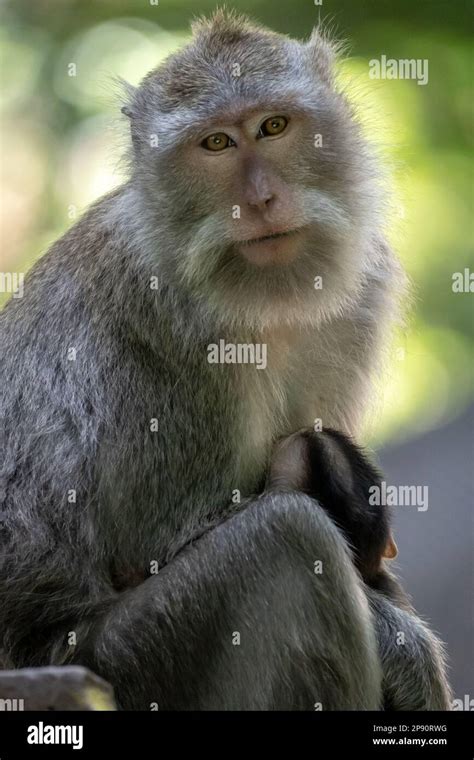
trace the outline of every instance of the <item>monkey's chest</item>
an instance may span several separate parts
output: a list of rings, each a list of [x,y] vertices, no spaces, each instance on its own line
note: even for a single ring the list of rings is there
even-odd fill
[[[304,426],[313,424],[313,410],[309,385],[304,368],[294,352],[286,351],[272,357],[270,351],[267,368],[260,370],[248,366],[242,367],[239,379],[243,390],[237,426],[239,473],[244,483],[254,481],[265,471],[275,440]]]

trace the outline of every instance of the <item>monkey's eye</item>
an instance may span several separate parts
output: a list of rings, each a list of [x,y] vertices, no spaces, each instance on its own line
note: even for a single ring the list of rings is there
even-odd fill
[[[216,152],[217,151],[221,151],[227,148],[235,145],[235,143],[229,136],[224,133],[216,133],[204,139],[201,144],[205,149]]]
[[[258,135],[259,138],[270,136],[277,135],[284,131],[288,124],[288,120],[283,116],[275,116],[266,120],[261,126]]]

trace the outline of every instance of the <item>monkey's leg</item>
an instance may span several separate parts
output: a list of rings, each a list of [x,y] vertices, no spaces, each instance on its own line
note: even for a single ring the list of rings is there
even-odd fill
[[[354,570],[343,539],[325,512],[304,494],[268,494],[255,501],[179,553],[172,562],[133,590],[126,590],[101,617],[79,625],[73,662],[84,664],[112,683],[120,706],[126,709],[150,709],[156,702],[161,709],[378,709],[381,702],[381,675],[375,635],[366,597]]]
[[[372,589],[367,589],[367,594],[374,614],[376,631],[379,643],[379,649],[383,672],[383,691],[386,710],[451,710],[452,696],[446,674],[446,667],[442,645],[438,639],[414,613],[397,607],[388,599]]]

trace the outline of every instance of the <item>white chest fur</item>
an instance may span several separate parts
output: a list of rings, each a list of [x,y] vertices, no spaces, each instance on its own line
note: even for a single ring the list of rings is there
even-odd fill
[[[270,453],[272,445],[275,439],[292,431],[298,423],[294,413],[295,409],[294,397],[301,383],[300,370],[300,363],[297,358],[302,340],[302,335],[288,329],[281,329],[262,335],[261,339],[265,346],[266,366],[259,369],[254,365],[244,365],[239,367],[238,378],[241,400],[241,418],[239,422],[240,439],[238,447],[240,454],[240,471],[243,481],[252,480],[256,472],[261,472]]]
[[[245,482],[264,467],[276,438],[309,426],[333,427],[357,436],[368,393],[369,369],[372,362],[371,354],[363,343],[365,337],[363,327],[357,320],[345,318],[319,328],[278,328],[260,336],[266,345],[267,367],[259,369],[254,365],[239,366],[238,376],[240,385],[241,409],[239,452],[240,450],[240,472]]]

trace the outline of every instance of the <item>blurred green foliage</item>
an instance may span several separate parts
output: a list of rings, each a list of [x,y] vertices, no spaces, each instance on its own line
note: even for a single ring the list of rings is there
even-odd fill
[[[389,232],[414,284],[413,312],[404,331],[397,337],[387,383],[369,433],[374,443],[427,429],[462,411],[473,398],[473,294],[452,292],[452,273],[474,268],[472,253],[472,65],[468,3],[433,0],[325,0],[321,6],[310,0],[236,0],[226,5],[249,14],[278,31],[305,38],[320,16],[348,43],[349,58],[340,66],[340,79],[357,105],[364,127],[391,165],[394,185],[394,211]],[[124,0],[14,0],[3,2],[2,57],[2,271],[24,271],[92,200],[123,180],[118,155],[127,139],[125,119],[120,116],[120,89],[113,78],[119,76],[134,84],[188,36],[191,17],[213,10],[215,1],[182,0]],[[429,83],[422,87],[412,80],[370,80],[367,62],[384,54],[392,58],[429,59]],[[67,75],[70,62],[77,66],[76,77]]]

